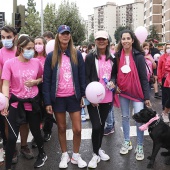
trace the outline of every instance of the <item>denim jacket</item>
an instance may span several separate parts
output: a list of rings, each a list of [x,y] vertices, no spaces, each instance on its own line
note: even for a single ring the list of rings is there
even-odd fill
[[[47,107],[47,105],[52,105],[53,102],[55,102],[56,94],[58,87],[59,71],[58,62],[52,70],[51,64],[52,66],[52,58],[53,52],[52,52],[47,55],[47,56],[44,67],[43,84],[43,91],[44,103]],[[65,52],[66,56],[68,56],[70,59],[71,63],[71,67],[73,83],[75,94],[77,100],[80,100],[82,96],[85,96],[85,86],[86,88],[85,79],[85,65],[81,54],[80,51],[77,51],[77,57],[78,63],[77,65],[72,62],[71,59],[71,55],[69,50],[68,48]],[[60,54],[60,51],[59,52]]]

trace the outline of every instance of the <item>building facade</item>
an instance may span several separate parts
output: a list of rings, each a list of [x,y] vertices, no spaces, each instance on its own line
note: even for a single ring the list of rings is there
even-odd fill
[[[170,0],[145,0],[144,3],[144,25],[147,29],[149,32],[149,28],[152,26],[155,26],[158,33],[160,37],[160,41],[165,42],[169,41],[170,39]]]

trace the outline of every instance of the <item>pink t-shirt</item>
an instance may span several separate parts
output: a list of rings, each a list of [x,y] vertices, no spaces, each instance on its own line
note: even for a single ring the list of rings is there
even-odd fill
[[[0,49],[0,68],[1,72],[3,68],[5,62],[10,59],[15,57],[16,49],[12,50],[9,50],[4,47]]]
[[[43,56],[37,56],[36,58],[39,60],[43,70],[44,72],[44,68],[45,60],[46,58]]]
[[[103,78],[107,78],[109,81],[111,77],[111,74],[112,68],[111,61],[109,60],[106,61],[106,57],[107,56],[103,55],[102,54],[101,59],[98,60],[98,62],[99,70],[98,70],[100,81],[99,81],[102,85],[103,83],[103,85],[105,89],[105,97],[102,101],[101,103],[105,103],[112,102],[113,96],[112,97],[112,92],[107,88],[105,83],[103,79]]]
[[[71,67],[70,58],[67,56],[63,54],[62,55],[61,65],[59,69],[59,74],[58,87],[56,95],[58,97],[66,97],[71,96],[75,94],[73,84],[72,72]]]
[[[145,58],[146,64],[147,62],[148,68],[146,65],[147,75],[149,81],[150,79],[151,74],[152,76],[153,70],[152,61],[148,60],[150,59]],[[148,69],[149,66],[150,72]],[[152,57],[152,56],[151,55],[151,57]]]
[[[19,61],[18,57],[13,58],[13,59],[6,61],[3,68],[2,77],[3,80],[7,80],[10,82],[11,88],[11,93],[18,97],[22,99],[33,98],[38,94],[38,87],[36,86],[30,87],[26,87],[28,86],[24,85],[25,81],[31,80],[35,80],[38,78],[42,77],[42,68],[40,62],[35,58],[30,59],[28,62],[23,62]],[[32,105],[29,103],[24,103],[24,106],[26,110],[31,111],[32,109]],[[16,102],[11,105],[16,108],[17,108],[18,102]]]

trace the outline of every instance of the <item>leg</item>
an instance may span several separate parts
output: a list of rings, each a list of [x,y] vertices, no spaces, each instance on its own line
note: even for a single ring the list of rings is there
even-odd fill
[[[114,115],[113,107],[114,106],[112,106],[107,117],[106,121],[105,125],[106,123],[106,128],[111,129],[113,129],[114,123],[114,118],[113,113]]]
[[[66,136],[66,113],[55,113],[55,115],[58,127],[58,136],[62,152],[63,153],[67,151]]]
[[[27,140],[29,132],[29,128],[28,124],[24,124],[20,126],[20,130],[21,140],[21,146],[26,146],[27,144]]]
[[[13,156],[15,151],[16,143],[18,137],[19,131],[19,127],[16,123],[16,119],[17,109],[16,109],[12,107],[10,107],[9,112],[8,119],[14,131],[17,136],[17,139],[13,132],[10,126],[8,124],[8,138],[6,148],[6,169],[11,169],[12,161]]]
[[[136,123],[137,129],[137,144],[139,145],[143,145],[143,140],[144,132],[139,130],[139,126],[143,125],[140,123]],[[144,108],[144,103],[142,102],[137,102],[133,101],[134,114],[138,113],[138,112]]]
[[[130,141],[130,107],[129,109],[130,104],[130,100],[120,96],[120,102],[122,114],[122,124],[124,136],[124,140],[126,141]]]
[[[5,117],[0,114],[0,128],[1,136],[3,140],[3,147],[5,150],[5,148],[7,141],[6,135],[5,132]]]
[[[80,111],[76,111],[78,112],[74,112],[70,113],[70,115],[72,122],[73,138],[73,152],[75,153],[79,153],[80,144],[81,140],[81,120]]]

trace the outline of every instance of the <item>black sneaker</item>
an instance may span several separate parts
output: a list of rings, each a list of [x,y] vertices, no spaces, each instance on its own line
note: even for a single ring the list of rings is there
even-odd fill
[[[157,93],[156,92],[154,98],[161,99],[162,96]]]
[[[34,139],[34,137],[31,142],[32,144],[32,148],[37,148],[37,145]]]
[[[111,128],[105,128],[104,131],[104,135],[106,136],[110,134],[114,133],[114,126],[111,130]]]
[[[39,154],[35,163],[34,164],[34,168],[37,168],[42,167],[47,159],[47,156],[44,152],[43,154]]]
[[[45,133],[44,136],[44,141],[46,142],[50,140],[51,138],[51,134],[49,133]]]

